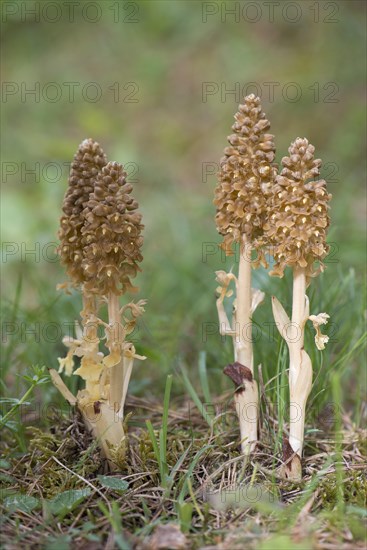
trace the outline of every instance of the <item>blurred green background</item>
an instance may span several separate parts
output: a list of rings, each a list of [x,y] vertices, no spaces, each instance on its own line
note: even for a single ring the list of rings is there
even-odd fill
[[[317,314],[325,304],[324,288],[328,289],[328,311],[335,318],[336,345],[342,347],[361,323],[361,280],[364,267],[365,205],[364,168],[365,144],[365,3],[359,1],[275,3],[271,8],[268,2],[221,2],[163,1],[107,2],[75,2],[73,8],[63,1],[57,10],[52,2],[3,2],[2,63],[2,155],[3,329],[4,352],[9,369],[6,381],[8,386],[14,382],[13,373],[34,362],[56,368],[57,358],[65,353],[58,330],[53,331],[51,323],[69,323],[79,316],[81,300],[77,293],[69,297],[56,291],[56,284],[65,280],[65,274],[47,243],[55,243],[68,168],[79,142],[89,136],[100,142],[110,159],[129,165],[129,173],[145,222],[144,264],[138,281],[141,298],[148,298],[147,312],[136,336],[138,349],[149,356],[145,364],[136,366],[131,391],[156,393],[152,382],[164,380],[164,375],[181,360],[189,366],[194,380],[199,350],[207,351],[209,371],[218,374],[231,357],[229,341],[224,347],[208,323],[216,323],[214,270],[232,266],[215,250],[220,240],[215,230],[212,200],[217,168],[238,104],[245,93],[258,92],[276,138],[278,163],[295,137],[306,137],[316,146],[316,155],[324,160],[323,174],[333,195],[329,239],[334,244],[326,272],[311,288]],[[255,272],[255,284],[278,294],[289,307],[290,278],[283,281],[268,278],[264,269]],[[342,280],[353,280],[349,294],[338,294]],[[270,318],[269,297],[259,316],[259,322]],[[273,345],[267,341],[257,349],[258,359]],[[273,364],[264,365],[266,379],[271,377]],[[227,380],[214,388],[216,392],[228,386]],[[25,252],[36,247],[36,256]]]

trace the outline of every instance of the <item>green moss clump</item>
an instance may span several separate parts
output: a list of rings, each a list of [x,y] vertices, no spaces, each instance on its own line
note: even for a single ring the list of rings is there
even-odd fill
[[[102,460],[98,449],[91,439],[89,435],[84,432],[79,432],[80,425],[77,417],[74,417],[72,426],[67,419],[54,429],[54,433],[46,433],[35,427],[27,428],[31,436],[29,443],[30,458],[26,465],[26,475],[32,478],[37,478],[38,487],[42,489],[42,497],[51,498],[62,491],[84,487],[83,483],[74,473],[87,478],[95,475],[103,466]],[[57,462],[54,457],[61,463],[64,467]],[[66,468],[72,471],[70,473]]]
[[[325,508],[332,509],[337,504],[339,490],[343,491],[345,504],[364,508],[367,503],[367,480],[362,472],[355,470],[348,473],[348,476],[343,481],[342,487],[339,486],[336,474],[334,473],[327,476],[322,480],[319,486],[321,499]]]

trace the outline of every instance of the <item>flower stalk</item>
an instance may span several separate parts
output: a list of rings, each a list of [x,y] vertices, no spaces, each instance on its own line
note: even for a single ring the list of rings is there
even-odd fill
[[[251,257],[252,247],[246,236],[243,235],[240,250],[239,269],[237,285],[236,316],[237,331],[236,338],[236,355],[235,359],[240,363],[247,366],[253,374],[253,349],[251,335],[248,338],[247,330],[251,325],[251,303],[252,299],[251,278]]]
[[[110,380],[109,403],[117,413],[120,409],[124,377],[123,359],[121,351],[121,345],[119,345],[119,334],[122,329],[120,318],[120,307],[118,295],[111,292],[108,297],[108,315],[109,325],[111,328],[111,337],[108,342],[110,354],[112,357],[114,353],[121,358],[119,362],[110,367]]]

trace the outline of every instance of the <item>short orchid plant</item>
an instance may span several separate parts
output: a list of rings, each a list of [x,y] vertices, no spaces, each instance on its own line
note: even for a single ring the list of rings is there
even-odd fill
[[[59,286],[67,290],[72,286],[81,291],[83,302],[80,325],[76,324],[76,338],[65,336],[64,343],[68,349],[66,357],[59,359],[59,369],[50,371],[53,382],[67,400],[80,411],[88,428],[99,442],[111,468],[115,470],[117,462],[124,456],[126,445],[124,421],[124,407],[134,359],[142,360],[146,358],[137,354],[134,346],[128,339],[144,310],[145,300],[130,302],[121,307],[120,296],[135,289],[130,282],[139,269],[138,265],[142,258],[140,250],[143,242],[141,233],[143,228],[137,202],[131,196],[132,186],[126,182],[126,173],[121,165],[116,162],[108,162],[100,145],[89,138],[80,144],[71,167],[68,187],[64,200],[59,235],[60,241],[59,254],[69,276],[69,281]],[[75,397],[60,378],[61,373],[80,376],[85,382],[85,386]],[[109,317],[107,323],[100,318],[99,312],[105,306]],[[74,356],[80,359],[80,366],[75,370]],[[104,354],[101,348],[102,339],[109,353]]]

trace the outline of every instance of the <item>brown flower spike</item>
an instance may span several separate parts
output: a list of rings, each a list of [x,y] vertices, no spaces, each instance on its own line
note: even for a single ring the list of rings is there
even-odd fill
[[[86,139],[79,146],[72,163],[69,178],[69,184],[64,199],[62,208],[63,212],[60,222],[59,236],[60,244],[58,250],[62,264],[66,266],[67,272],[73,284],[79,284],[84,282],[85,278],[85,274],[82,268],[82,258],[83,256],[81,234],[84,220],[81,214],[85,206],[89,199],[89,195],[93,191],[96,178],[101,169],[107,164],[107,159],[103,150],[99,144],[91,139]]]
[[[326,233],[330,222],[328,212],[331,196],[326,189],[326,181],[314,179],[320,175],[321,160],[314,158],[314,146],[310,144],[307,139],[297,138],[289,148],[289,155],[282,159],[283,168],[272,189],[272,194],[269,203],[269,215],[264,227],[265,234],[264,239],[270,247],[276,263],[271,274],[282,277],[286,266],[304,268],[308,277],[318,274],[314,269],[314,262],[318,260],[320,264],[319,270],[323,269],[322,260],[328,252],[329,248],[326,243]]]
[[[270,192],[276,173],[276,167],[272,165],[275,155],[275,148],[272,135],[266,132],[270,129],[270,124],[262,110],[259,98],[251,94],[245,98],[243,103],[235,115],[235,122],[231,129],[235,132],[228,137],[229,147],[225,148],[223,157],[220,162],[219,183],[215,191],[214,203],[217,209],[216,222],[217,230],[224,238],[222,246],[228,255],[232,254],[232,247],[235,242],[240,242],[243,235],[252,242],[261,235],[263,231],[264,217],[266,213],[266,197]]]
[[[138,204],[131,196],[132,186],[126,182],[126,173],[121,165],[116,162],[109,162],[98,175],[96,179],[94,189],[82,213],[84,220],[84,225],[82,229],[83,255],[82,267],[84,271],[85,281],[84,288],[86,292],[106,296],[110,293],[117,294],[122,294],[127,291],[135,290],[130,281],[139,271],[138,262],[142,262],[142,256],[140,251],[143,241],[141,234],[143,227],[141,223],[141,215],[137,210]]]

